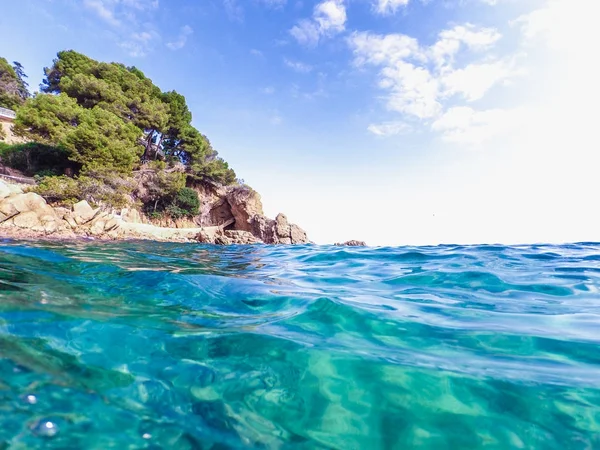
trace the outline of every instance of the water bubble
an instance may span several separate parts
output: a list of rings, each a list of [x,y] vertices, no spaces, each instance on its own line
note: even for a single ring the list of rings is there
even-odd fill
[[[34,424],[31,428],[32,432],[36,435],[42,437],[46,437],[51,438],[57,435],[59,431],[58,425],[56,423],[46,419],[42,419]]]
[[[149,439],[152,438],[152,435],[148,433],[145,433],[141,436],[145,439]]]
[[[37,402],[37,398],[35,395],[31,394],[25,396],[25,401],[30,404],[33,405],[35,405]]]

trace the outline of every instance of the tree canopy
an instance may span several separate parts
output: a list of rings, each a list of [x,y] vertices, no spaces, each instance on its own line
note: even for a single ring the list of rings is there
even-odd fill
[[[235,183],[235,173],[213,148],[207,138],[192,125],[192,116],[184,96],[174,91],[163,92],[139,69],[121,64],[96,61],[80,53],[71,50],[59,52],[52,65],[44,69],[45,76],[40,93],[25,102],[19,110],[14,128],[16,133],[35,141],[63,147],[71,153],[71,160],[80,164],[83,170],[91,168],[110,168],[125,172],[130,171],[142,162],[159,157],[184,163],[189,180],[210,181],[225,184]],[[16,71],[8,65],[4,70],[0,60],[0,81],[5,70],[13,84],[18,71],[22,74],[22,66],[18,66]],[[3,91],[19,97],[19,83]]]
[[[0,57],[0,107],[3,107],[15,110],[24,103],[27,98],[29,98],[28,85],[24,79],[27,77],[21,64],[15,61],[12,67],[5,58]]]

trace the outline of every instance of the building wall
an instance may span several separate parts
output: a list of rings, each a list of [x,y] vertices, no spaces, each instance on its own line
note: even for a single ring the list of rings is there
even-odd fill
[[[23,138],[17,137],[12,133],[12,127],[13,121],[6,119],[0,119],[0,124],[6,136],[3,141],[0,139],[1,142],[4,142],[9,144],[13,144],[27,142]]]

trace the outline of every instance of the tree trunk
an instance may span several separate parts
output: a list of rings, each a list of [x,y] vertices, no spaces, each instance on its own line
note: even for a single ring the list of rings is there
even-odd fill
[[[146,140],[146,144],[144,153],[142,157],[143,160],[147,159],[149,154],[149,148],[151,147],[152,143],[152,139],[154,135],[155,131],[156,130],[151,130]]]

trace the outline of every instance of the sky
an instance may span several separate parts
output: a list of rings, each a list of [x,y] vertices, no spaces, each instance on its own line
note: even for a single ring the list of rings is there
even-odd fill
[[[175,89],[186,97],[196,125],[243,180],[261,193],[265,211],[271,218],[281,211],[307,231],[310,239],[321,244],[357,239],[375,246],[498,243],[513,244],[600,241],[600,147],[596,131],[600,93],[600,66],[595,60],[600,32],[595,22],[600,12],[599,2],[583,0],[2,0],[0,7],[0,56],[23,63],[33,89],[41,82],[44,66],[49,66],[58,51],[71,48],[99,60],[120,62],[138,67],[165,91]]]

